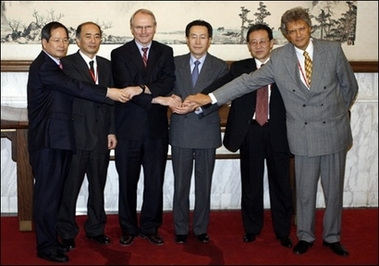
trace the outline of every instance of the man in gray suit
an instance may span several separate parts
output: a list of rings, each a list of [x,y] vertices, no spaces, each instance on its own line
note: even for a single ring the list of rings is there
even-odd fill
[[[193,108],[211,103],[217,103],[219,106],[231,100],[258,89],[264,85],[276,82],[285,104],[287,116],[287,133],[291,152],[295,157],[296,186],[297,198],[297,234],[299,241],[293,250],[295,254],[304,254],[312,246],[315,239],[315,215],[317,186],[320,175],[325,199],[326,208],[324,218],[323,245],[332,249],[334,253],[346,257],[349,253],[340,243],[345,165],[347,150],[352,146],[352,136],[349,118],[349,109],[353,103],[358,91],[358,86],[352,69],[342,50],[340,43],[321,40],[311,38],[311,23],[309,15],[303,8],[298,7],[286,11],[281,18],[281,30],[284,36],[288,39],[289,43],[272,51],[270,61],[262,68],[249,74],[244,74],[208,95],[200,94],[189,96],[184,103]],[[304,50],[310,55],[312,61],[312,72],[308,74],[306,70]]]
[[[195,203],[193,220],[193,231],[199,241],[205,243],[210,241],[207,232],[209,221],[211,184],[215,161],[216,148],[221,147],[220,119],[218,113],[214,112],[203,119],[199,119],[193,111],[187,114],[173,113],[171,117],[169,141],[172,148],[172,160],[175,183],[173,209],[174,221],[177,243],[185,243],[189,230],[189,194],[194,160],[195,162]],[[186,28],[186,41],[191,53],[175,57],[175,71],[176,79],[173,93],[184,98],[191,94],[197,93],[217,79],[227,73],[227,65],[224,61],[213,56],[207,52],[212,40],[212,27],[207,21],[196,20],[189,23]],[[155,99],[170,102],[172,97],[165,97],[165,99]]]

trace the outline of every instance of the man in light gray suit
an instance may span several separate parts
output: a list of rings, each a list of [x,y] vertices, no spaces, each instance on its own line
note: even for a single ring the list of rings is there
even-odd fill
[[[187,97],[185,103],[193,108],[210,103],[221,105],[267,84],[276,83],[279,89],[285,104],[287,120],[287,133],[291,152],[295,157],[296,186],[297,200],[297,234],[299,241],[293,250],[296,255],[306,253],[316,239],[314,230],[315,226],[315,219],[317,184],[320,176],[325,199],[326,208],[323,223],[323,245],[332,249],[334,253],[346,257],[349,253],[340,243],[343,200],[344,176],[347,150],[352,146],[352,136],[349,118],[349,111],[358,91],[358,85],[352,69],[342,50],[340,43],[320,40],[311,38],[311,23],[309,15],[303,8],[297,7],[285,12],[281,19],[281,30],[284,36],[288,39],[289,43],[272,51],[271,60],[262,68],[249,74],[244,74],[222,87],[207,95],[199,94]],[[312,72],[308,74],[305,67],[305,58],[304,51],[308,52],[312,61]]]
[[[189,211],[190,205],[189,196],[193,164],[195,160],[195,203],[193,219],[193,231],[198,241],[205,243],[209,241],[207,230],[209,221],[211,184],[215,161],[216,148],[221,146],[220,120],[218,112],[214,112],[201,120],[193,111],[187,114],[176,113],[174,108],[171,116],[169,142],[172,147],[172,160],[174,176],[174,193],[173,212],[176,237],[176,243],[185,243],[189,232]],[[209,85],[215,80],[227,73],[227,64],[222,60],[213,56],[207,52],[212,40],[212,27],[207,21],[196,20],[189,23],[186,28],[186,41],[191,53],[175,57],[175,71],[176,79],[173,93],[184,98],[191,94],[197,93]],[[165,99],[169,100],[170,96]]]

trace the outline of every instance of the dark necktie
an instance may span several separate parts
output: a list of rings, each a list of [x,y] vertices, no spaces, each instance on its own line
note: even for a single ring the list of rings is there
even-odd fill
[[[303,54],[305,58],[305,69],[307,81],[309,87],[310,87],[312,75],[312,61],[309,55],[305,50]]]
[[[144,47],[146,48],[142,48],[143,53],[143,57],[142,57],[145,69],[147,66],[147,62],[148,58],[147,55],[148,47]]]
[[[195,66],[192,72],[192,82],[194,88],[199,75],[199,69],[198,67],[200,63],[200,61],[196,60],[194,63]]]
[[[89,62],[90,68],[90,74],[94,82],[96,82],[96,79],[94,67],[94,62],[93,60]]]
[[[268,120],[268,86],[265,86],[257,90],[256,104],[256,108],[255,119],[258,123],[259,125],[263,126]],[[263,65],[262,63],[261,68]]]

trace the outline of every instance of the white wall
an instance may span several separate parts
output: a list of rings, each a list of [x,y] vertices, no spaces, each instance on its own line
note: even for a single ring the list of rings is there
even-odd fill
[[[360,87],[357,100],[352,109],[351,122],[354,140],[353,145],[347,156],[344,202],[344,207],[378,207],[378,73],[357,73],[356,76]],[[240,181],[239,160],[217,160],[213,179],[211,209],[240,209]],[[1,213],[17,213],[16,164],[11,160],[11,144],[9,140],[1,138]],[[2,105],[26,106],[26,85],[27,73],[1,73],[1,85]],[[109,165],[108,177],[105,192],[105,207],[107,211],[118,211],[118,177],[113,160]],[[164,210],[172,210],[173,188],[173,177],[171,161],[168,160],[164,185]],[[87,188],[87,181],[85,181],[79,196],[77,206],[77,212],[86,212]],[[265,177],[264,191],[265,208],[270,208],[267,177]],[[317,198],[317,207],[324,207],[323,195],[320,186]],[[140,209],[142,201],[142,174],[138,190],[138,208]],[[193,186],[191,192],[191,207],[193,207],[194,201]]]

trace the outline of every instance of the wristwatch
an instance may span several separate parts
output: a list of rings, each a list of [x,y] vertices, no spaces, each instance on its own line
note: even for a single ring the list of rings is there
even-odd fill
[[[146,86],[144,85],[140,85],[138,86],[142,89],[142,93],[145,93],[145,90]]]

